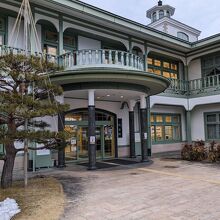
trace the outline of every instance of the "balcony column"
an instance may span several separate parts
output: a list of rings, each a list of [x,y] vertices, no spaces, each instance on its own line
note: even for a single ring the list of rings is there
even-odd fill
[[[152,149],[151,136],[151,118],[150,103],[150,96],[147,96],[146,99],[146,103],[147,119],[147,142],[148,156],[151,156]]]
[[[192,142],[191,131],[191,111],[186,111],[186,117],[185,115],[186,119],[186,139],[188,144],[190,144]]]
[[[188,65],[184,65],[184,72],[185,80],[188,81],[189,79],[188,69]]]
[[[142,158],[142,162],[147,162],[148,160],[148,156],[147,137],[147,120],[146,99],[145,95],[141,95],[140,100],[140,115],[141,131],[141,150]]]
[[[64,50],[63,43],[63,18],[61,15],[59,18],[59,55],[62,55],[63,53],[63,48]]]
[[[88,143],[88,148],[89,164],[88,169],[91,170],[95,170],[96,168],[96,131],[95,111],[95,90],[89,90],[88,93]]]
[[[136,102],[135,100],[130,100],[129,107],[129,130],[130,146],[130,157],[132,158],[136,158],[135,145],[135,133],[134,116],[134,109]]]
[[[132,39],[133,38],[129,37],[129,51],[128,51],[131,55],[132,53]]]
[[[42,48],[37,48],[38,46],[36,41],[35,43],[35,39],[34,32],[33,28],[31,28],[30,35],[30,50],[32,55],[35,55],[35,52],[40,52]],[[33,15],[33,19],[35,22],[35,11],[34,7],[31,7],[32,15]]]
[[[146,71],[147,73],[148,69],[148,64],[147,60],[148,56],[148,51],[147,44],[145,41],[145,52],[143,56],[144,62],[144,71]]]
[[[188,66],[189,65],[184,65],[184,78],[186,82],[186,88],[185,88],[187,92],[187,95],[191,94],[190,93],[189,77]]]

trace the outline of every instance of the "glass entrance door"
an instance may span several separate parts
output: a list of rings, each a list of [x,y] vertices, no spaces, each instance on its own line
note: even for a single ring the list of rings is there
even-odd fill
[[[84,159],[88,158],[88,127],[79,127],[78,130],[78,136],[77,140],[78,138],[77,144],[78,158],[76,159]]]
[[[100,127],[96,127],[96,157],[98,158],[102,158],[103,152],[103,146],[102,135],[103,131],[102,133],[102,128]]]
[[[88,160],[88,146],[89,142],[88,131],[88,113],[87,109],[77,112],[71,112],[65,115],[65,129],[70,135],[71,133],[71,137],[68,141],[69,143],[65,149],[66,161]],[[103,159],[110,158],[115,156],[115,144],[116,139],[115,134],[115,120],[114,116],[107,114],[109,113],[96,112],[96,132],[95,130],[96,138],[96,155],[97,159]]]
[[[113,126],[109,125],[105,125],[104,127],[103,125],[104,137],[104,144],[103,149],[104,147],[104,153],[103,157],[105,158],[114,157],[115,152],[114,151],[115,147],[114,138],[114,130]]]

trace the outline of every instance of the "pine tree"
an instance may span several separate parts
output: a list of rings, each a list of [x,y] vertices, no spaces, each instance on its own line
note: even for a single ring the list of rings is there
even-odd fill
[[[24,151],[24,147],[18,149],[14,146],[16,142],[24,143],[25,139],[30,143],[34,142],[40,144],[40,149],[53,149],[61,147],[64,147],[67,136],[66,132],[53,132],[49,130],[50,125],[42,119],[47,116],[55,116],[67,110],[68,106],[57,102],[56,97],[62,95],[63,91],[61,87],[49,82],[48,74],[54,73],[59,68],[54,64],[41,57],[19,55],[15,55],[9,53],[0,57],[0,144],[3,144],[5,149],[5,153],[3,157],[4,163],[1,179],[1,188],[7,188],[12,186],[12,179],[15,157],[18,152]],[[36,148],[28,148],[32,150],[36,150]],[[25,121],[27,126],[25,130]]]

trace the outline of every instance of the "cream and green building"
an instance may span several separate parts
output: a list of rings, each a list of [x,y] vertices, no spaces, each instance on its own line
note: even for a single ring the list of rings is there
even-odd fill
[[[51,122],[51,130],[64,129],[72,134],[69,145],[61,152],[42,150],[34,151],[29,153],[30,165],[35,168],[48,167],[72,162],[89,161],[89,168],[94,170],[96,160],[104,160],[109,158],[128,157],[140,157],[142,161],[147,161],[149,156],[155,153],[177,151],[181,150],[182,144],[200,139],[207,141],[220,140],[220,34],[199,40],[200,31],[172,18],[176,9],[159,1],[157,5],[147,11],[148,25],[141,24],[76,0],[30,0],[31,6],[42,50],[52,62],[56,62],[65,69],[50,76],[51,80],[64,88],[64,95],[58,99],[63,103],[69,103],[70,111],[63,113],[62,117],[53,119],[48,118]],[[24,48],[23,33],[18,33],[16,45],[10,45],[9,40],[21,2],[17,0],[1,0],[0,5],[0,53],[7,49],[19,54]],[[15,169],[22,169],[22,155],[17,155]],[[4,146],[0,145],[0,152],[4,152]]]

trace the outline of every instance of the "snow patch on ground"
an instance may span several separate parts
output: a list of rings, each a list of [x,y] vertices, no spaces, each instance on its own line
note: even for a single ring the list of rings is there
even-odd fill
[[[14,199],[10,199],[8,198],[2,202],[0,202],[0,220],[10,220],[12,217],[21,212],[21,210],[20,210],[18,205]]]

